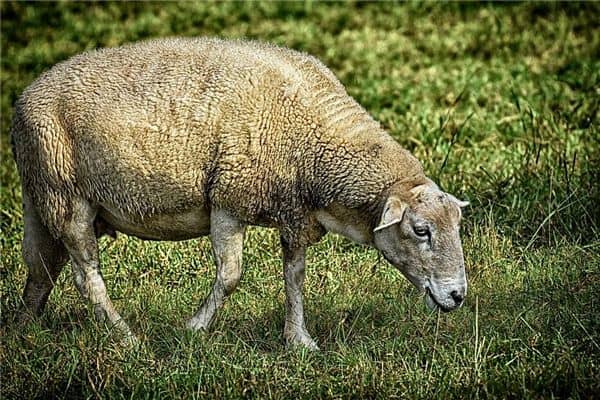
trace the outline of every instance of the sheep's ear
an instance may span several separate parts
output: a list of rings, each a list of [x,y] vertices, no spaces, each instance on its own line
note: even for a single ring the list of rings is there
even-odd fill
[[[453,201],[458,207],[463,208],[467,207],[470,203],[467,201],[463,201],[458,199],[452,195],[451,194],[447,194],[449,199]]]
[[[374,233],[390,226],[401,222],[403,218],[406,211],[407,207],[406,203],[395,197],[389,197],[386,202],[383,211],[379,225],[374,229]]]

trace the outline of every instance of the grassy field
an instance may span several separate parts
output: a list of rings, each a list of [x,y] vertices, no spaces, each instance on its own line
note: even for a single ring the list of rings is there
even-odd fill
[[[452,4],[178,3],[2,3],[0,215],[1,299],[0,398],[441,398],[591,398],[600,393],[600,137],[598,121],[600,98],[600,4]],[[33,79],[54,64],[84,50],[147,38],[172,35],[257,38],[309,52],[329,66],[355,98],[401,143],[422,161],[427,172],[445,189],[471,202],[463,223],[463,239],[470,289],[465,306],[451,314],[429,313],[419,295],[399,273],[377,257],[377,252],[330,234],[309,252],[306,289],[307,326],[323,350],[317,353],[285,350],[282,338],[284,314],[282,269],[276,231],[254,228],[246,238],[243,279],[208,335],[191,334],[183,326],[211,287],[214,271],[208,238],[178,243],[154,243],[121,236],[116,240],[102,239],[101,262],[111,298],[142,341],[137,349],[121,348],[105,326],[97,325],[76,292],[67,267],[52,294],[44,317],[25,327],[15,323],[26,272],[19,250],[23,227],[20,188],[8,138],[14,100]]]

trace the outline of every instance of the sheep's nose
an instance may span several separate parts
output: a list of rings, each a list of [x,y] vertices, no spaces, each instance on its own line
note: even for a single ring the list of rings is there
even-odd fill
[[[462,302],[464,299],[464,294],[461,293],[455,290],[450,293],[450,294],[454,301],[458,304],[462,303]]]

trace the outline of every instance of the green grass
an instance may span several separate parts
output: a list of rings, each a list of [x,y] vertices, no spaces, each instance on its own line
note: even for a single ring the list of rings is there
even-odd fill
[[[600,324],[598,296],[600,289],[600,136],[597,124],[600,94],[600,8],[597,3],[563,4],[290,3],[81,3],[35,4],[1,2],[2,13],[0,252],[1,301],[0,392],[1,398],[240,398],[591,398],[600,393]],[[23,89],[48,67],[84,50],[152,37],[172,35],[203,35],[258,38],[306,51],[322,59],[340,78],[350,93],[401,143],[423,161],[426,171],[445,189],[472,202],[463,222],[463,238],[470,288],[465,306],[455,313],[437,315],[427,311],[415,289],[372,250],[330,234],[309,252],[306,288],[307,327],[320,344],[322,352],[287,351],[282,342],[284,284],[277,235],[273,230],[252,229],[245,240],[245,274],[208,335],[187,333],[183,326],[211,287],[214,271],[207,238],[179,243],[152,243],[126,237],[101,241],[103,270],[110,294],[119,310],[142,340],[138,349],[121,348],[105,326],[97,325],[76,292],[67,267],[57,283],[43,318],[25,327],[15,322],[26,271],[19,251],[23,225],[19,182],[8,140],[12,106]]]

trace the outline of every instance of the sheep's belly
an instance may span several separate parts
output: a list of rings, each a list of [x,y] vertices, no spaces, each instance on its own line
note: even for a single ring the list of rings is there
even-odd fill
[[[185,240],[195,238],[206,235],[210,233],[210,212],[204,209],[195,209],[188,211],[175,214],[160,214],[143,217],[131,215],[119,210],[113,210],[103,206],[98,215],[112,228],[116,231],[144,239],[157,240]]]

